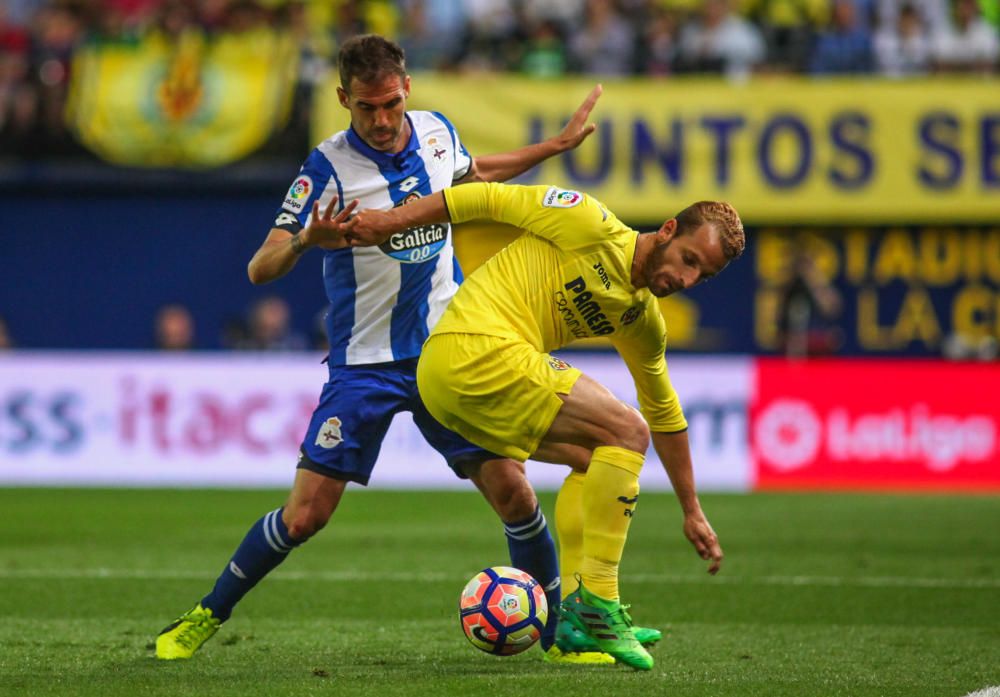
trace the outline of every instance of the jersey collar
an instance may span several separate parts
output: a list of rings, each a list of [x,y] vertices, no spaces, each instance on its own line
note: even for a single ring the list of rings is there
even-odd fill
[[[388,153],[374,149],[370,146],[355,132],[352,125],[347,128],[347,140],[352,147],[364,156],[381,166],[392,165],[399,169],[400,161],[420,148],[414,125],[408,114],[404,114],[411,131],[410,137],[405,148],[398,153]]]

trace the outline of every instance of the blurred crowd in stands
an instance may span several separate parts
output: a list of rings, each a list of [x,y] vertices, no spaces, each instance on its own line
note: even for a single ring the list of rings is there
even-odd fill
[[[298,0],[0,0],[0,153],[65,154],[74,148],[63,123],[66,92],[75,49],[89,40],[134,41],[154,31],[171,38],[190,30],[213,32],[291,31],[302,50],[300,78],[303,96],[327,74],[340,41],[355,33],[374,32],[395,38],[407,49],[409,70],[510,71],[542,79],[580,73],[599,76],[714,74],[737,80],[758,72],[821,75],[879,75],[897,78],[941,73],[996,74],[998,70],[1000,7],[998,0],[397,0]]]
[[[221,348],[230,350],[275,351],[328,350],[325,328],[326,308],[316,314],[309,337],[299,332],[292,325],[291,308],[285,299],[276,295],[266,295],[255,301],[243,315],[234,315],[227,320],[221,329],[218,343]],[[194,314],[182,303],[170,303],[159,308],[154,320],[153,333],[153,348],[166,351],[182,351],[215,346],[202,332],[201,340],[195,325]]]

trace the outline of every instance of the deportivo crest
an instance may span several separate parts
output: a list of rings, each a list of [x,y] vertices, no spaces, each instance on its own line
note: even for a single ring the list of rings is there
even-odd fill
[[[412,228],[393,234],[383,243],[378,246],[381,251],[392,258],[405,263],[417,263],[429,260],[437,256],[445,246],[448,234],[448,226],[444,224],[433,223],[426,225]],[[411,192],[397,205],[404,205],[422,197],[418,192]]]
[[[314,187],[313,183],[310,177],[306,175],[300,175],[291,185],[284,200],[283,207],[284,209],[297,214],[303,211],[308,200],[313,191]]]
[[[553,356],[548,356],[548,363],[553,370],[562,371],[572,368],[570,364],[563,360]]]
[[[579,192],[571,190],[564,190],[553,187],[549,187],[543,199],[542,205],[545,207],[558,208],[569,208],[577,205],[583,200],[583,195]]]
[[[626,310],[621,316],[620,321],[621,325],[625,326],[631,324],[639,317],[643,310],[643,305],[636,305]]]
[[[315,445],[327,449],[331,449],[340,444],[343,440],[341,429],[342,421],[337,417],[331,417],[326,420],[319,430],[317,437],[315,441]]]

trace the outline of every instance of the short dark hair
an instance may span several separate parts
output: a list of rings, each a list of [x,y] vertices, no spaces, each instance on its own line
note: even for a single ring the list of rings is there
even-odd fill
[[[343,43],[338,53],[338,63],[341,85],[344,90],[349,92],[352,79],[357,79],[363,83],[371,83],[388,74],[398,75],[402,81],[406,76],[404,49],[394,42],[376,34],[366,34],[352,37]]]
[[[719,232],[724,254],[727,261],[731,261],[741,255],[745,247],[745,235],[743,225],[737,212],[729,203],[718,201],[699,201],[689,206],[676,215],[678,235],[693,232],[706,223],[714,225]]]

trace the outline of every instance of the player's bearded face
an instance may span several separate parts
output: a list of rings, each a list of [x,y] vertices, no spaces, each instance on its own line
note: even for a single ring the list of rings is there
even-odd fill
[[[672,255],[671,250],[674,240],[672,239],[655,247],[646,265],[646,285],[655,297],[665,297],[681,289],[680,281],[675,275],[674,265],[671,259]]]
[[[350,110],[352,127],[361,138],[375,150],[386,152],[400,152],[405,146],[409,135],[405,120],[406,100],[409,94],[409,76],[404,79],[395,74],[388,74],[366,84],[356,78],[352,78],[350,94],[339,89],[341,104]]]
[[[727,263],[718,231],[712,226],[706,224],[694,231],[683,234],[677,234],[654,248],[648,259],[646,266],[646,283],[652,294],[657,297],[664,297],[693,286],[720,272]]]

